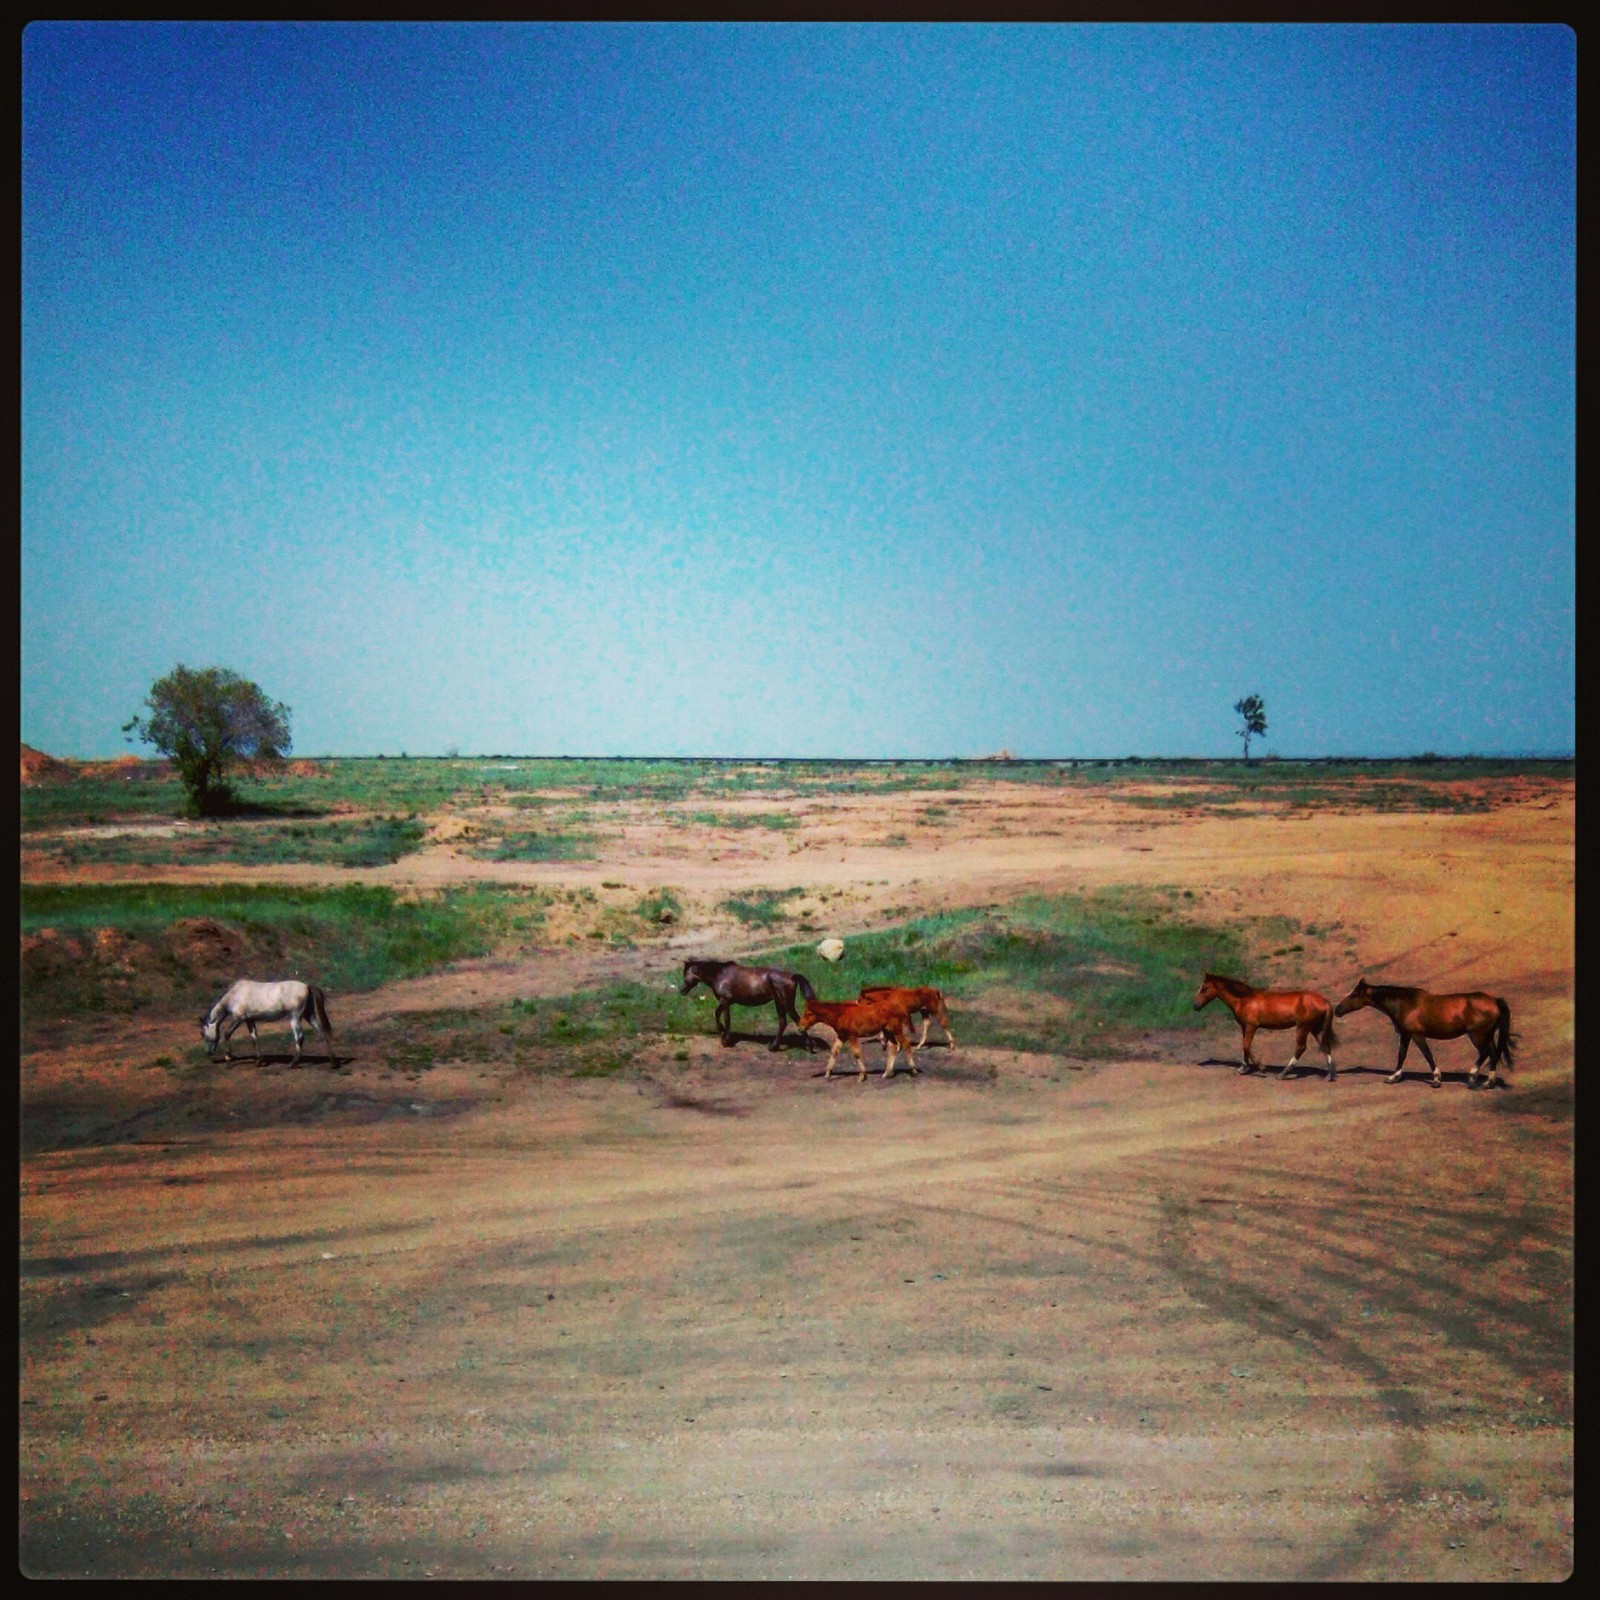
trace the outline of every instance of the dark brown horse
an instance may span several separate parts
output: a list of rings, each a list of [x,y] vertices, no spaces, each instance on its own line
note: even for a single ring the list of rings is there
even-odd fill
[[[756,1006],[774,1003],[778,1017],[778,1034],[768,1049],[779,1051],[787,1022],[792,1020],[798,1028],[802,1026],[795,1002],[796,991],[808,999],[815,999],[815,991],[803,974],[772,968],[759,968],[728,961],[702,959],[684,961],[681,993],[687,995],[699,984],[704,984],[716,998],[715,1017],[722,1045],[733,1045],[730,1027],[731,1005]],[[812,1041],[807,1033],[806,1045],[809,1051]]]
[[[1400,1080],[1409,1045],[1415,1041],[1432,1071],[1432,1087],[1441,1087],[1441,1074],[1426,1040],[1454,1039],[1467,1034],[1479,1054],[1467,1078],[1469,1088],[1476,1087],[1479,1069],[1485,1069],[1485,1087],[1501,1082],[1498,1069],[1502,1063],[1509,1071],[1514,1065],[1514,1043],[1509,1006],[1505,1000],[1481,991],[1442,995],[1413,987],[1368,984],[1363,977],[1335,1009],[1340,1017],[1369,1006],[1387,1014],[1400,1038],[1396,1069],[1385,1081],[1392,1083]]]
[[[1333,1024],[1334,1008],[1325,997],[1314,991],[1260,990],[1231,977],[1207,973],[1192,1003],[1197,1011],[1217,998],[1233,1013],[1242,1030],[1242,1060],[1238,1071],[1244,1074],[1259,1065],[1251,1056],[1251,1043],[1257,1030],[1297,1029],[1294,1052],[1279,1076],[1287,1077],[1306,1048],[1308,1039],[1314,1034],[1327,1059],[1327,1077],[1330,1082],[1337,1076],[1332,1052],[1337,1042]]]

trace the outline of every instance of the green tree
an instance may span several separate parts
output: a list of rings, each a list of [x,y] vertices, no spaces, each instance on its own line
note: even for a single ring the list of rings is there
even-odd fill
[[[1242,717],[1243,725],[1238,731],[1244,742],[1244,759],[1249,760],[1249,745],[1252,737],[1264,734],[1267,730],[1264,702],[1259,695],[1251,694],[1234,703],[1233,709]]]
[[[153,684],[145,701],[145,711],[123,725],[123,732],[152,745],[173,761],[187,793],[190,813],[203,816],[225,813],[235,799],[227,777],[229,770],[244,762],[280,760],[291,748],[288,706],[270,701],[255,683],[223,668],[190,669],[180,665]]]

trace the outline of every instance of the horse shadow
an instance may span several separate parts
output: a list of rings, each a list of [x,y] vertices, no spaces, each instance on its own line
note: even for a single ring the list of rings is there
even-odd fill
[[[1393,1066],[1375,1065],[1347,1065],[1341,1062],[1337,1069],[1337,1078],[1355,1077],[1364,1075],[1386,1079],[1394,1072]],[[1441,1083],[1457,1083],[1476,1089],[1492,1087],[1504,1090],[1511,1087],[1502,1077],[1498,1083],[1469,1085],[1467,1070],[1446,1070],[1441,1071]],[[1326,1078],[1326,1067],[1309,1060],[1301,1060],[1288,1075],[1287,1081],[1296,1081],[1306,1077]],[[1245,1077],[1278,1079],[1283,1070],[1282,1065],[1263,1063]],[[1203,1067],[1228,1067],[1236,1070],[1239,1064],[1238,1057],[1227,1058],[1207,1057],[1196,1064]],[[1425,1067],[1417,1072],[1409,1069],[1399,1083],[1424,1082],[1431,1084],[1431,1075]]]
[[[826,1048],[821,1041],[811,1036],[788,1030],[780,1042],[780,1047],[785,1050],[799,1049],[809,1053],[817,1049]],[[770,1049],[775,1036],[750,1032],[729,1031],[722,1042],[729,1047],[742,1043],[756,1043]]]
[[[325,1055],[302,1054],[297,1064],[291,1052],[263,1051],[258,1058],[253,1052],[242,1054],[236,1054],[229,1060],[216,1059],[216,1065],[226,1067],[251,1066],[285,1066],[299,1069],[322,1066],[330,1070],[337,1070],[341,1065],[348,1065],[351,1059],[348,1055],[342,1059],[330,1052]]]

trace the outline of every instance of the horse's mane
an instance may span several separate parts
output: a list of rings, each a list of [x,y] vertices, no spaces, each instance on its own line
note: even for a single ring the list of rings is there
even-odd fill
[[[1368,983],[1367,988],[1370,996],[1395,997],[1412,997],[1427,991],[1414,986],[1382,985],[1376,985]]]
[[[1232,977],[1208,972],[1204,980],[1236,998],[1244,999],[1257,992],[1252,986]]]

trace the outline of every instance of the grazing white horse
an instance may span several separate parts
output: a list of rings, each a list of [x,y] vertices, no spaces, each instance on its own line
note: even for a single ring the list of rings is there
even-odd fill
[[[256,1047],[256,1058],[261,1059],[256,1023],[288,1020],[295,1041],[291,1066],[300,1063],[304,1024],[317,1029],[327,1046],[330,1062],[335,1064],[331,1027],[321,989],[297,980],[266,983],[245,979],[237,980],[199,1021],[208,1056],[214,1054],[219,1041],[224,1048],[223,1061],[232,1061],[229,1039],[242,1023]]]

